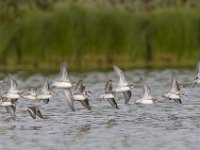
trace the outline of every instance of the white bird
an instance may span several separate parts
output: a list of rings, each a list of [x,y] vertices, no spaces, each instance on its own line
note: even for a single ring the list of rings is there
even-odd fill
[[[172,73],[171,82],[171,86],[170,90],[165,94],[161,96],[170,100],[173,100],[181,104],[182,104],[181,97],[181,95],[184,95],[180,93],[181,87],[179,83],[178,83],[176,79],[175,72]]]
[[[63,91],[69,106],[70,106],[71,110],[74,111],[75,111],[74,103],[73,98],[73,97],[71,89],[64,89]]]
[[[83,80],[79,80],[76,84],[74,93],[73,94],[73,100],[81,102],[81,103],[86,109],[91,110],[91,108],[88,97],[89,97],[91,92],[86,90],[86,88],[83,84]]]
[[[74,103],[71,89],[72,88],[72,84],[68,76],[67,66],[66,63],[64,63],[61,65],[60,74],[59,78],[55,79],[52,84],[52,85],[54,88],[63,89],[64,93],[64,94],[69,105],[72,111],[75,111]]]
[[[156,102],[156,99],[151,96],[151,92],[150,87],[146,84],[144,82],[143,87],[143,94],[142,98],[135,101],[136,104],[152,104]]]
[[[37,100],[37,94],[36,89],[32,88],[33,89],[30,89],[26,92],[25,92],[20,96],[24,99],[33,100]]]
[[[2,97],[11,99],[11,102],[15,103],[21,96],[22,92],[22,90],[19,90],[17,87],[17,83],[15,78],[10,74],[8,75],[10,86],[9,90],[2,95]]]
[[[60,72],[60,74],[57,79],[55,79],[52,83],[52,87],[58,88],[61,89],[67,89],[72,87],[72,84],[68,76],[67,65],[68,64],[64,63],[61,65]]]
[[[182,87],[186,87],[193,86],[193,87],[197,85],[200,85],[200,59],[197,64],[196,71],[197,69],[196,73],[197,71],[195,79],[192,81],[194,82],[188,83],[181,84]]]
[[[106,100],[111,104],[111,106],[117,109],[119,109],[119,108],[115,100],[115,92],[113,92],[112,87],[112,80],[111,80],[107,81],[107,82],[105,86],[105,90],[104,94],[100,95],[99,98],[101,100],[105,99]]]
[[[1,97],[0,100],[0,106],[2,106],[6,108],[6,110],[10,115],[13,120],[15,120],[16,116],[15,114],[16,110],[16,103],[12,103],[11,100],[12,99],[4,98]]]
[[[37,94],[37,98],[38,100],[42,100],[44,103],[48,104],[50,98],[53,96],[54,92],[50,90],[49,83],[48,84],[48,80],[49,79],[45,78],[43,85],[41,89]]]
[[[124,96],[125,100],[125,104],[127,104],[129,101],[131,97],[131,90],[133,87],[133,85],[128,84],[128,83],[124,75],[123,71],[116,66],[114,64],[113,68],[117,77],[118,81],[118,84],[116,90],[115,88],[115,92],[122,92]]]
[[[200,85],[200,61],[198,61],[197,66],[197,74],[193,82],[194,87],[196,85]]]

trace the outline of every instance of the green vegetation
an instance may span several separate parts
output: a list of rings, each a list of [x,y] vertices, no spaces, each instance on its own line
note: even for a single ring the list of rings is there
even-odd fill
[[[0,1],[0,4],[8,6],[6,7],[0,7],[0,69],[36,68],[37,69],[54,69],[58,68],[61,62],[66,61],[69,65],[71,69],[78,70],[105,69],[110,68],[113,63],[125,68],[142,67],[187,67],[194,66],[200,57],[200,9],[180,6],[151,9],[143,10],[136,10],[129,6],[120,4],[116,6],[106,4],[92,3],[81,1],[67,1],[55,2],[49,1],[44,4],[39,6],[34,3],[24,3],[17,7],[17,5],[9,5]]]

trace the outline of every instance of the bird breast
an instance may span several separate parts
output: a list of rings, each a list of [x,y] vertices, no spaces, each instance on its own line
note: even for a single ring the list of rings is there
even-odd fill
[[[131,90],[130,89],[130,87],[126,86],[120,86],[122,87],[118,87],[114,90],[117,92],[123,92]]]
[[[81,100],[79,101],[84,100],[88,97],[82,94],[74,94],[73,97],[74,100]]]
[[[73,85],[69,82],[59,81],[55,82],[51,85],[54,87],[59,88],[71,88],[72,86]]]

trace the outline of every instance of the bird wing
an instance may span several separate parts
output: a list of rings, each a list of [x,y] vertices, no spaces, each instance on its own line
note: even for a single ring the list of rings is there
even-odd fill
[[[111,93],[112,91],[112,80],[110,80],[106,83],[105,88],[105,93]]]
[[[122,70],[116,66],[114,64],[113,68],[117,77],[118,81],[118,86],[124,86],[128,85],[127,81]]]
[[[127,92],[123,92],[123,93],[125,100],[125,104],[128,104],[129,101],[131,96],[131,91],[125,91]]]
[[[75,111],[73,98],[72,94],[71,89],[65,89],[64,92],[64,94],[69,105],[72,111]]]
[[[11,106],[6,106],[6,108],[10,115],[13,120],[15,120],[16,116],[15,114],[15,110],[16,110],[14,105],[9,105]]]
[[[143,98],[145,98],[151,96],[151,94],[150,96],[151,92],[150,87],[146,84],[144,82],[143,87]]]
[[[18,90],[17,89],[17,83],[15,77],[14,79],[14,75],[13,77],[10,73],[8,77],[9,78],[10,86],[9,90],[10,92]]]
[[[65,63],[64,62],[61,66],[60,71],[60,76],[62,81],[69,81],[67,68],[67,64]]]
[[[39,108],[37,106],[36,109],[36,115],[39,117],[43,119],[43,116]]]
[[[83,80],[79,80],[76,84],[74,93],[75,92],[76,93],[83,93],[83,88],[84,90],[83,85]]]
[[[177,81],[176,78],[176,73],[174,72],[172,73],[171,82],[171,90],[169,91],[175,91],[176,92],[180,91],[180,86]]]
[[[42,101],[46,104],[50,103],[49,102],[49,99],[43,99]]]
[[[112,105],[111,106],[117,109],[119,109],[119,108],[114,98],[110,98],[109,100],[108,98],[108,102]]]
[[[27,107],[29,108],[27,109],[29,113],[30,116],[34,119],[36,119],[36,108],[32,106],[31,107]]]
[[[41,93],[45,93],[49,91],[50,87],[49,86],[48,79],[49,78],[45,77],[43,85],[41,89]]]
[[[198,61],[197,66],[197,78],[200,78],[200,61]]]
[[[86,109],[91,110],[91,107],[88,99],[86,98],[85,100],[81,101],[81,103]]]

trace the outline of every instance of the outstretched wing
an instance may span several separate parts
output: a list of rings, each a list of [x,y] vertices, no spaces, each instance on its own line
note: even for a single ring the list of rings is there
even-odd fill
[[[48,79],[49,78],[45,77],[43,85],[41,89],[41,93],[45,93],[49,91],[50,87],[49,86]]]
[[[28,111],[30,116],[34,119],[36,119],[36,108],[33,106],[29,107],[28,107],[27,111]]]
[[[176,79],[176,73],[174,72],[172,73],[171,84],[171,91],[176,91],[174,92],[180,91],[181,88],[179,84]]]
[[[73,98],[72,94],[71,89],[65,89],[64,92],[64,94],[69,105],[72,111],[75,111]]]
[[[128,103],[131,97],[131,91],[127,91],[123,92],[123,93],[125,100],[125,104],[129,104]]]
[[[200,78],[200,61],[198,61],[197,66],[197,78]]]
[[[65,63],[64,62],[61,66],[60,71],[60,76],[62,81],[68,81],[69,80],[67,68],[67,64]]]
[[[108,99],[108,101],[111,105],[113,107],[117,109],[119,109],[119,108],[114,98],[110,98],[112,99]]]
[[[86,98],[85,100],[81,101],[81,103],[86,109],[91,110],[91,107],[88,99]]]
[[[39,108],[37,106],[36,109],[36,115],[42,119],[43,119],[43,116]]]
[[[50,103],[49,102],[49,99],[43,99],[42,101],[46,104]]]
[[[124,86],[128,85],[127,81],[124,75],[123,71],[116,66],[114,64],[113,68],[117,77],[118,81],[118,86]]]
[[[111,93],[112,91],[112,80],[110,80],[106,83],[105,88],[105,93]]]
[[[10,86],[9,90],[10,92],[18,90],[17,89],[17,83],[15,78],[13,78],[15,77],[11,75],[11,74],[8,75]]]
[[[6,109],[9,113],[12,119],[15,120],[16,116],[15,114],[15,110],[16,110],[14,105],[9,105],[11,106],[6,106]]]
[[[151,96],[151,94],[150,96],[151,92],[150,87],[146,84],[144,82],[143,87],[143,98],[145,98]]]
[[[75,93],[83,93],[84,88],[83,85],[83,80],[79,80],[76,84],[75,89]]]

